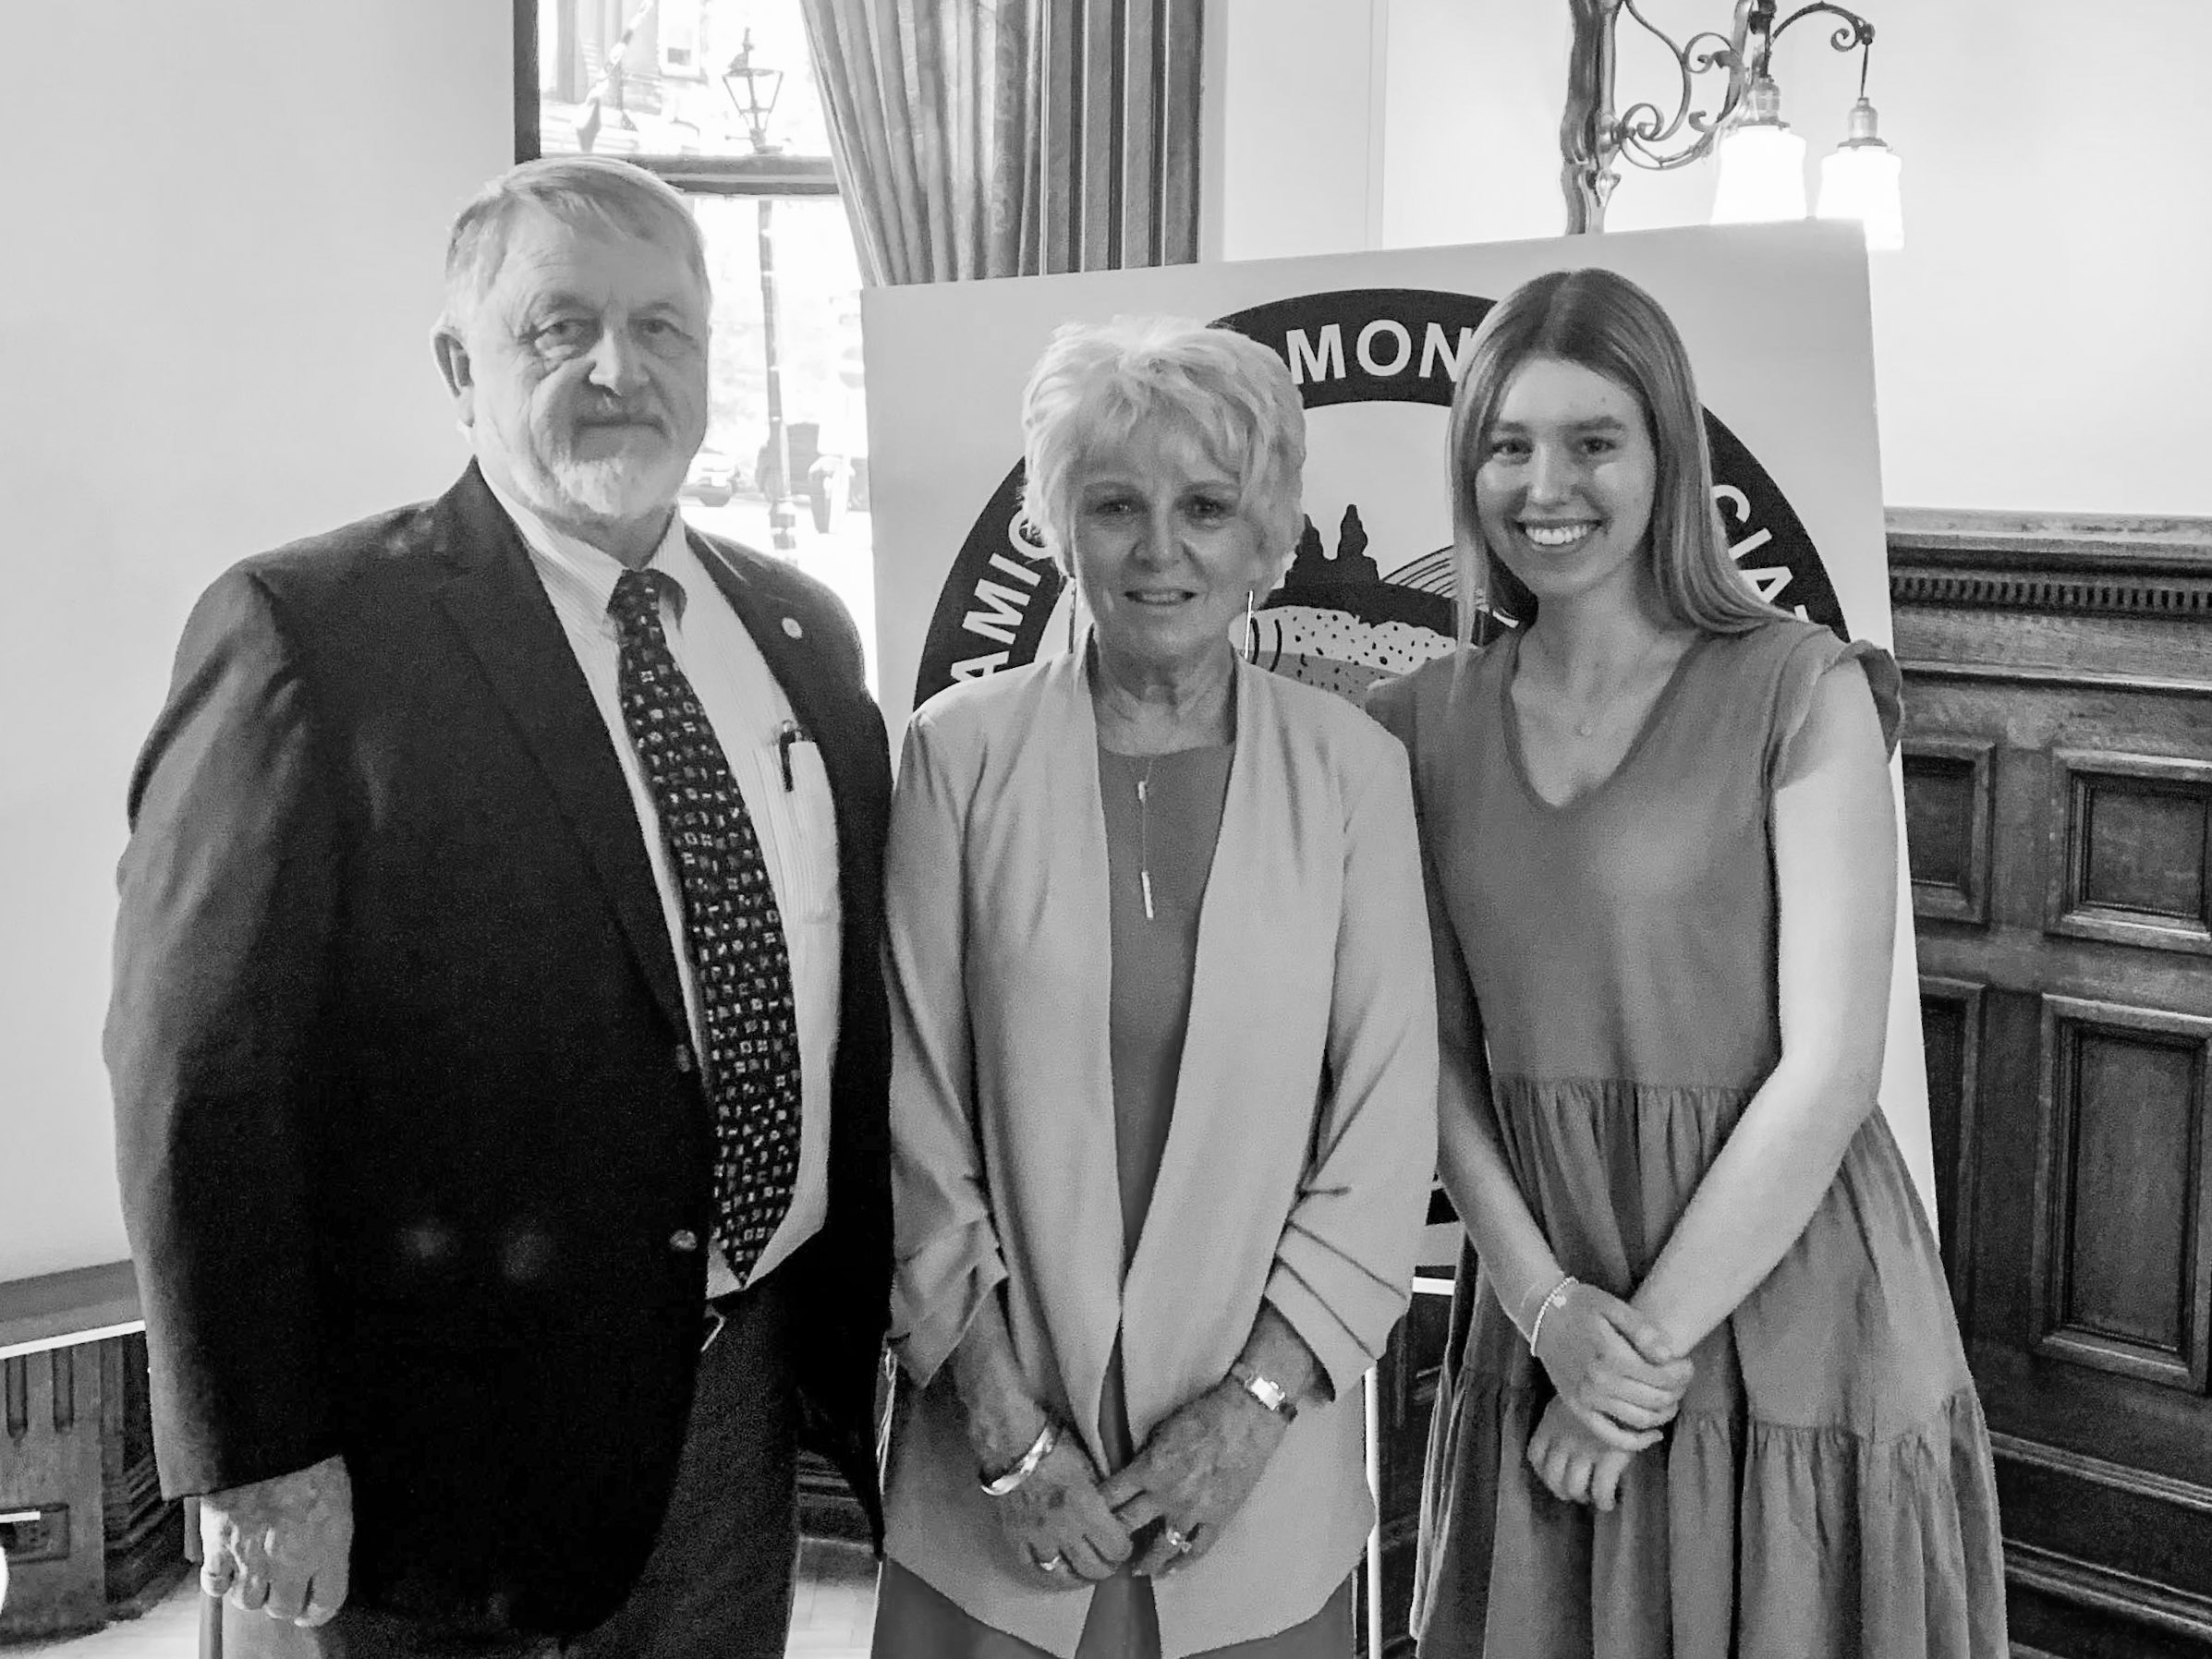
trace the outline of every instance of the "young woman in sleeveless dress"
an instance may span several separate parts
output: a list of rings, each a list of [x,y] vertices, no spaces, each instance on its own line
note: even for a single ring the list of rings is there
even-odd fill
[[[1929,1223],[1878,1104],[1896,918],[1896,821],[1885,757],[1898,722],[1899,672],[1888,655],[1763,604],[1732,564],[1716,512],[1699,404],[1681,339],[1655,301],[1619,275],[1588,270],[1548,274],[1515,291],[1487,319],[1458,391],[1450,428],[1463,640],[1494,556],[1536,596],[1536,614],[1500,641],[1378,688],[1371,708],[1410,747],[1432,901],[1443,1047],[1442,1176],[1470,1231],[1428,1464],[1415,1620],[1423,1659],[1857,1654],[1999,1659],[2008,1650],[1991,1454]]]

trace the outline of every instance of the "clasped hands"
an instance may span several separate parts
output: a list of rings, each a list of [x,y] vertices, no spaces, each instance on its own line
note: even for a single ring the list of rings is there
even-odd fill
[[[1575,1282],[1542,1321],[1536,1355],[1557,1390],[1530,1438],[1526,1458],[1547,1488],[1562,1500],[1592,1504],[1609,1512],[1615,1505],[1622,1474],[1634,1455],[1659,1441],[1662,1427],[1673,1419],[1695,1372],[1689,1360],[1677,1356],[1664,1332],[1628,1303],[1593,1286]]]
[[[1226,1381],[1198,1395],[1161,1423],[1136,1459],[1110,1478],[1101,1478],[1077,1435],[1066,1433],[1015,1491],[992,1501],[1016,1557],[1027,1563],[1032,1580],[1041,1586],[1074,1589],[1108,1578],[1127,1563],[1140,1576],[1161,1576],[1203,1556],[1247,1497],[1285,1432],[1284,1422],[1235,1385]]]

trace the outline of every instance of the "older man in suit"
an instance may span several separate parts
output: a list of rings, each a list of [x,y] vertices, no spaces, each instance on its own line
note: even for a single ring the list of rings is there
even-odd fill
[[[242,563],[209,588],[186,628],[170,696],[133,779],[108,1044],[126,1206],[146,1302],[164,1487],[200,1497],[206,1584],[227,1653],[780,1655],[792,1597],[796,1445],[826,1449],[874,1510],[871,1400],[887,1296],[886,1016],[877,964],[888,760],[856,632],[833,597],[787,566],[686,527],[674,502],[708,418],[709,283],[700,235],[679,196],[625,163],[569,157],[526,164],[490,185],[456,222],[435,350],[475,460],[447,494]]]

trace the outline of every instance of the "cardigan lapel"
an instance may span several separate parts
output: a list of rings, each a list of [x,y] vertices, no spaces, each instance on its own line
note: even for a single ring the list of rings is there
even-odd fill
[[[1033,901],[1051,913],[1039,923],[1088,943],[1079,983],[1069,990],[1073,1008],[1094,1013],[1054,1034],[1039,1054],[1050,1059],[1051,1073],[1034,1079],[1039,1097],[1072,1111],[1076,1146],[1034,1144],[1029,1152],[1050,1161],[1063,1181],[1100,1183],[1084,1192],[1065,1192],[1059,1213],[1064,1234],[1032,1265],[1039,1274],[1063,1273],[1067,1281],[1048,1285],[1040,1302],[1052,1330],[1073,1415],[1095,1458],[1106,1456],[1098,1425],[1105,1378],[1120,1332],[1124,1241],[1120,1210],[1111,1042],[1111,920],[1104,817],[1098,786],[1098,731],[1088,683],[1086,645],[1042,666],[1037,718],[1019,746],[1027,785],[1015,799],[1042,826],[1047,844],[1020,869],[1005,871],[1009,887],[1041,882]],[[1056,882],[1054,869],[1067,871],[1074,878]],[[1006,987],[1006,994],[1020,998],[1024,987]]]
[[[519,734],[545,773],[565,821],[582,845],[655,998],[675,1030],[688,1033],[688,1018],[661,902],[629,789],[603,720],[520,538],[474,465],[437,505],[442,551],[455,570],[438,595]]]

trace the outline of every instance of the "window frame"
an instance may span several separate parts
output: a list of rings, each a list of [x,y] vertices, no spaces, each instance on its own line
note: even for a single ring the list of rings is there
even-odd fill
[[[833,197],[842,195],[832,158],[826,155],[766,154],[726,156],[687,155],[638,152],[621,158],[659,176],[679,191],[706,195],[739,197]],[[540,159],[542,153],[539,43],[541,0],[513,0],[515,160],[518,163]]]
[[[760,153],[731,155],[673,154],[632,151],[619,158],[653,174],[686,196],[757,201],[838,200],[857,253],[857,238],[832,157],[823,154]],[[584,4],[589,0],[512,0],[515,153],[517,163],[543,156],[539,18],[542,5]],[[767,538],[759,550],[774,557],[800,558],[795,526],[808,490],[797,489],[789,474],[796,453],[788,447],[779,454],[784,475],[779,493],[768,502]],[[871,557],[860,587],[852,587],[836,575],[813,570],[839,594],[861,630],[868,682],[872,691],[878,672],[874,630],[876,583]],[[791,361],[770,357],[770,367],[776,375],[778,416],[769,418],[770,442],[773,443],[779,418],[786,444],[799,424],[789,406]],[[812,1487],[829,1495],[840,1483],[826,1468],[812,1471],[801,1462],[802,1509],[807,1508]],[[710,503],[702,493],[700,503],[719,508],[727,501]],[[840,474],[836,488],[846,488],[849,482]],[[865,466],[865,444],[857,454]]]

